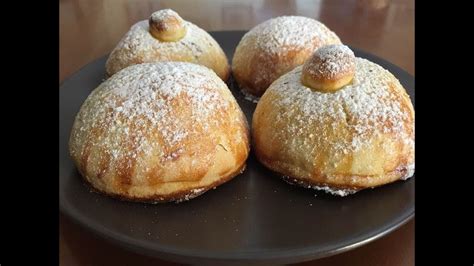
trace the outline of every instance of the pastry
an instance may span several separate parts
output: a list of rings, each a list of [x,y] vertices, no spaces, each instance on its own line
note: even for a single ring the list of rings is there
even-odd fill
[[[311,56],[314,51],[320,47],[331,44],[340,44],[341,42],[337,35],[320,22],[310,18],[298,16],[283,16],[268,20],[256,26],[243,36],[236,49],[232,63],[232,67],[233,75],[244,93],[256,96],[261,96],[272,82],[282,75],[305,62],[307,58]]]
[[[253,117],[252,130],[255,152],[259,161],[267,167],[283,176],[286,181],[307,187],[326,191],[342,196],[367,188],[375,187],[410,177],[414,174],[414,109],[408,94],[399,82],[391,73],[380,66],[363,58],[356,58],[350,49],[343,45],[330,45],[319,48],[303,66],[299,66],[272,83],[258,103]]]
[[[169,9],[165,9],[154,12],[148,20],[141,21],[132,26],[111,53],[106,63],[106,72],[110,76],[122,69],[133,64],[148,63],[162,61],[178,61],[189,62],[203,65],[213,70],[222,80],[226,81],[230,74],[230,68],[225,54],[219,45],[207,32],[190,22],[184,20],[175,12]]]
[[[82,106],[76,117],[71,133],[69,145],[70,153],[79,171],[87,182],[98,191],[127,200],[149,202],[183,201],[194,197],[229,180],[244,169],[249,150],[249,134],[247,121],[235,99],[226,85],[214,72],[203,66],[184,62],[160,62],[133,65],[120,71],[104,82],[91,93]]]

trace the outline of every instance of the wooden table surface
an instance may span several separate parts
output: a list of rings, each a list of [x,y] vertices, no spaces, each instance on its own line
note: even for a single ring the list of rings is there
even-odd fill
[[[147,18],[153,11],[165,8],[171,8],[178,12],[183,18],[192,22],[209,31],[226,30],[248,30],[257,24],[275,16],[286,15],[301,15],[314,18],[326,24],[331,30],[335,31],[344,43],[359,48],[388,60],[414,75],[414,2],[409,0],[332,0],[328,1],[280,0],[224,0],[220,1],[208,0],[197,1],[175,0],[162,1],[140,0],[60,0],[60,82],[85,65],[109,52],[134,22]],[[143,256],[122,249],[99,238],[78,226],[60,214],[60,264],[65,266],[76,265],[178,265],[173,263]],[[351,251],[327,258],[299,264],[300,265],[414,265],[414,219],[405,225],[383,238]]]

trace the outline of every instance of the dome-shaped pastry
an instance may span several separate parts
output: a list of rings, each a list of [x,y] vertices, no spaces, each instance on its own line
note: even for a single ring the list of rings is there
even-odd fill
[[[247,121],[236,101],[224,82],[212,71],[203,66],[182,62],[162,62],[134,65],[120,71],[104,82],[90,94],[77,115],[71,134],[69,145],[71,155],[78,169],[88,183],[98,190],[107,194],[129,200],[157,202],[185,200],[196,196],[227,181],[244,169],[249,150],[249,135]]]
[[[345,195],[366,188],[379,186],[401,179],[407,179],[414,174],[414,109],[407,93],[397,79],[389,72],[378,65],[365,59],[355,57],[348,47],[339,45],[320,48],[305,64],[282,76],[272,84],[258,102],[253,118],[252,132],[257,158],[267,167],[283,176],[289,182],[312,188],[325,190],[338,195]]]
[[[203,65],[211,69],[224,81],[228,79],[230,72],[230,68],[225,54],[218,43],[205,31],[192,23],[184,20],[175,12],[169,9],[165,9],[157,11],[151,15],[149,19],[141,21],[132,26],[111,53],[106,63],[106,71],[109,76],[128,66],[136,64],[163,61],[176,61],[189,62]]]
[[[341,44],[340,40],[336,34],[330,30],[323,24],[313,19],[299,16],[283,16],[268,20],[258,25],[245,34],[236,49],[232,63],[232,68],[233,74],[240,87],[245,93],[249,93],[255,96],[261,96],[272,82],[282,75],[296,67],[303,64],[312,54],[317,49],[325,45],[334,44]]]

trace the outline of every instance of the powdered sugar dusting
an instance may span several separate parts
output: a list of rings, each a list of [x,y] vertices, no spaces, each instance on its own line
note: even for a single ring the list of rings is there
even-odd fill
[[[236,49],[233,59],[232,66],[233,71],[241,89],[248,88],[247,91],[258,96],[262,95],[272,82],[295,67],[303,64],[312,54],[317,49],[322,46],[332,44],[340,44],[341,42],[335,33],[331,31],[323,24],[313,19],[299,16],[283,16],[268,20],[256,26],[244,35]]]
[[[340,74],[354,72],[355,64],[355,56],[353,52],[345,45],[328,45],[318,49],[310,59],[305,63],[304,68],[304,72],[308,71],[308,73],[317,77],[322,77],[326,79],[334,79]]]
[[[162,53],[162,56],[166,57],[167,55],[172,56],[172,52],[178,52],[184,50],[189,50],[192,56],[198,57],[202,54],[203,50],[198,47],[201,38],[205,38],[202,33],[194,24],[184,21],[183,24],[187,29],[186,35],[179,42],[162,42],[152,36],[149,32],[149,28],[148,21],[144,20],[133,25],[128,33],[124,37],[123,41],[119,43],[116,49],[124,48],[129,50],[129,56],[134,57],[136,53],[140,52],[140,55],[143,56],[142,61],[147,62],[150,60],[156,60],[155,51],[164,51],[161,49],[166,49],[172,51],[169,53]]]
[[[183,38],[175,42],[163,42],[153,37],[149,31],[149,23],[147,19],[134,24],[113,50],[106,65],[108,73],[112,74],[132,64],[162,61],[180,61],[199,62],[200,58],[205,52],[209,50],[209,46],[214,47],[220,47],[213,38],[206,32],[190,22],[182,21],[183,25],[186,29],[186,33]],[[183,60],[175,60],[177,55]],[[111,58],[116,60],[110,60]]]
[[[333,128],[338,128],[338,125],[343,124],[348,128],[354,130],[356,134],[348,139],[339,139],[330,145],[332,150],[346,154],[352,151],[357,151],[370,141],[374,135],[385,133],[396,133],[401,140],[412,139],[410,131],[405,129],[405,124],[411,121],[410,113],[403,111],[399,99],[400,95],[391,89],[389,85],[398,81],[383,68],[367,60],[360,58],[356,58],[356,72],[352,83],[333,93],[324,93],[312,90],[301,84],[300,78],[302,71],[302,65],[296,68],[273,83],[269,89],[274,90],[277,97],[273,103],[286,111],[281,113],[279,118],[295,117],[288,128],[290,135],[297,135],[302,134],[302,128],[309,123],[331,123]],[[324,135],[314,135],[308,137],[327,139]]]
[[[164,147],[172,147],[190,137],[194,134],[191,127],[182,126],[183,121],[175,114],[177,105],[187,105],[192,106],[188,119],[194,125],[209,128],[220,121],[213,119],[207,119],[221,108],[226,108],[230,105],[222,96],[220,90],[225,88],[225,84],[210,70],[202,66],[194,64],[181,62],[159,62],[161,63],[133,65],[117,73],[97,88],[89,97],[78,115],[79,129],[75,135],[88,135],[80,132],[88,132],[99,128],[106,131],[98,141],[107,146],[105,150],[116,160],[120,155],[135,159],[138,154],[159,150],[154,148],[158,143],[150,142],[150,136],[154,135],[163,142]],[[123,147],[123,139],[132,140],[136,147],[131,149]],[[171,160],[179,154],[180,150],[178,149],[168,155],[167,159]],[[95,105],[95,108],[84,108],[88,105]]]
[[[150,17],[152,21],[166,21],[171,19],[174,20],[183,21],[181,17],[174,11],[170,9],[165,9],[154,12]],[[166,23],[165,23],[162,25],[166,27]]]
[[[415,164],[414,163],[409,165],[408,164],[407,171],[406,175],[401,177],[402,180],[406,180],[410,178],[414,175],[415,168]]]
[[[330,194],[340,196],[342,197],[347,196],[351,194],[353,194],[358,191],[357,190],[345,189],[336,189],[326,186],[312,186],[313,189],[323,191]]]
[[[316,190],[323,191],[330,194],[343,197],[352,194],[356,193],[358,190],[354,189],[348,189],[332,188],[326,185],[325,186],[311,185],[310,185],[303,181],[285,176],[282,179],[291,184],[295,184],[303,187],[310,188]]]
[[[205,190],[205,188],[196,188],[198,189],[193,189],[188,193],[181,198],[175,201],[175,203],[179,203],[190,200],[202,194]]]
[[[241,89],[240,92],[244,95],[244,99],[253,103],[258,103],[258,102],[260,99],[260,97],[256,96],[253,95],[248,92],[244,89]]]
[[[313,47],[315,43],[319,44],[330,43],[340,43],[339,39],[335,33],[331,31],[322,23],[310,18],[298,16],[281,16],[266,21],[256,26],[243,37],[242,41],[255,37],[257,40],[257,44],[267,52],[276,53],[284,52],[285,48],[290,48],[295,49],[307,47]]]

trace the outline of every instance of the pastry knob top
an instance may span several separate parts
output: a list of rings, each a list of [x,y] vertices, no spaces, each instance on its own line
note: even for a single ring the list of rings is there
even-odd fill
[[[183,38],[186,33],[186,28],[184,25],[184,20],[174,11],[170,9],[165,9],[154,12],[150,17],[149,20],[149,28],[150,32],[155,38],[165,42],[173,42],[178,41]]]
[[[338,44],[336,45],[329,45],[319,48],[304,64],[302,72],[301,81],[305,86],[309,87],[313,90],[323,92],[334,92],[351,83],[355,73],[355,54],[345,45]]]

